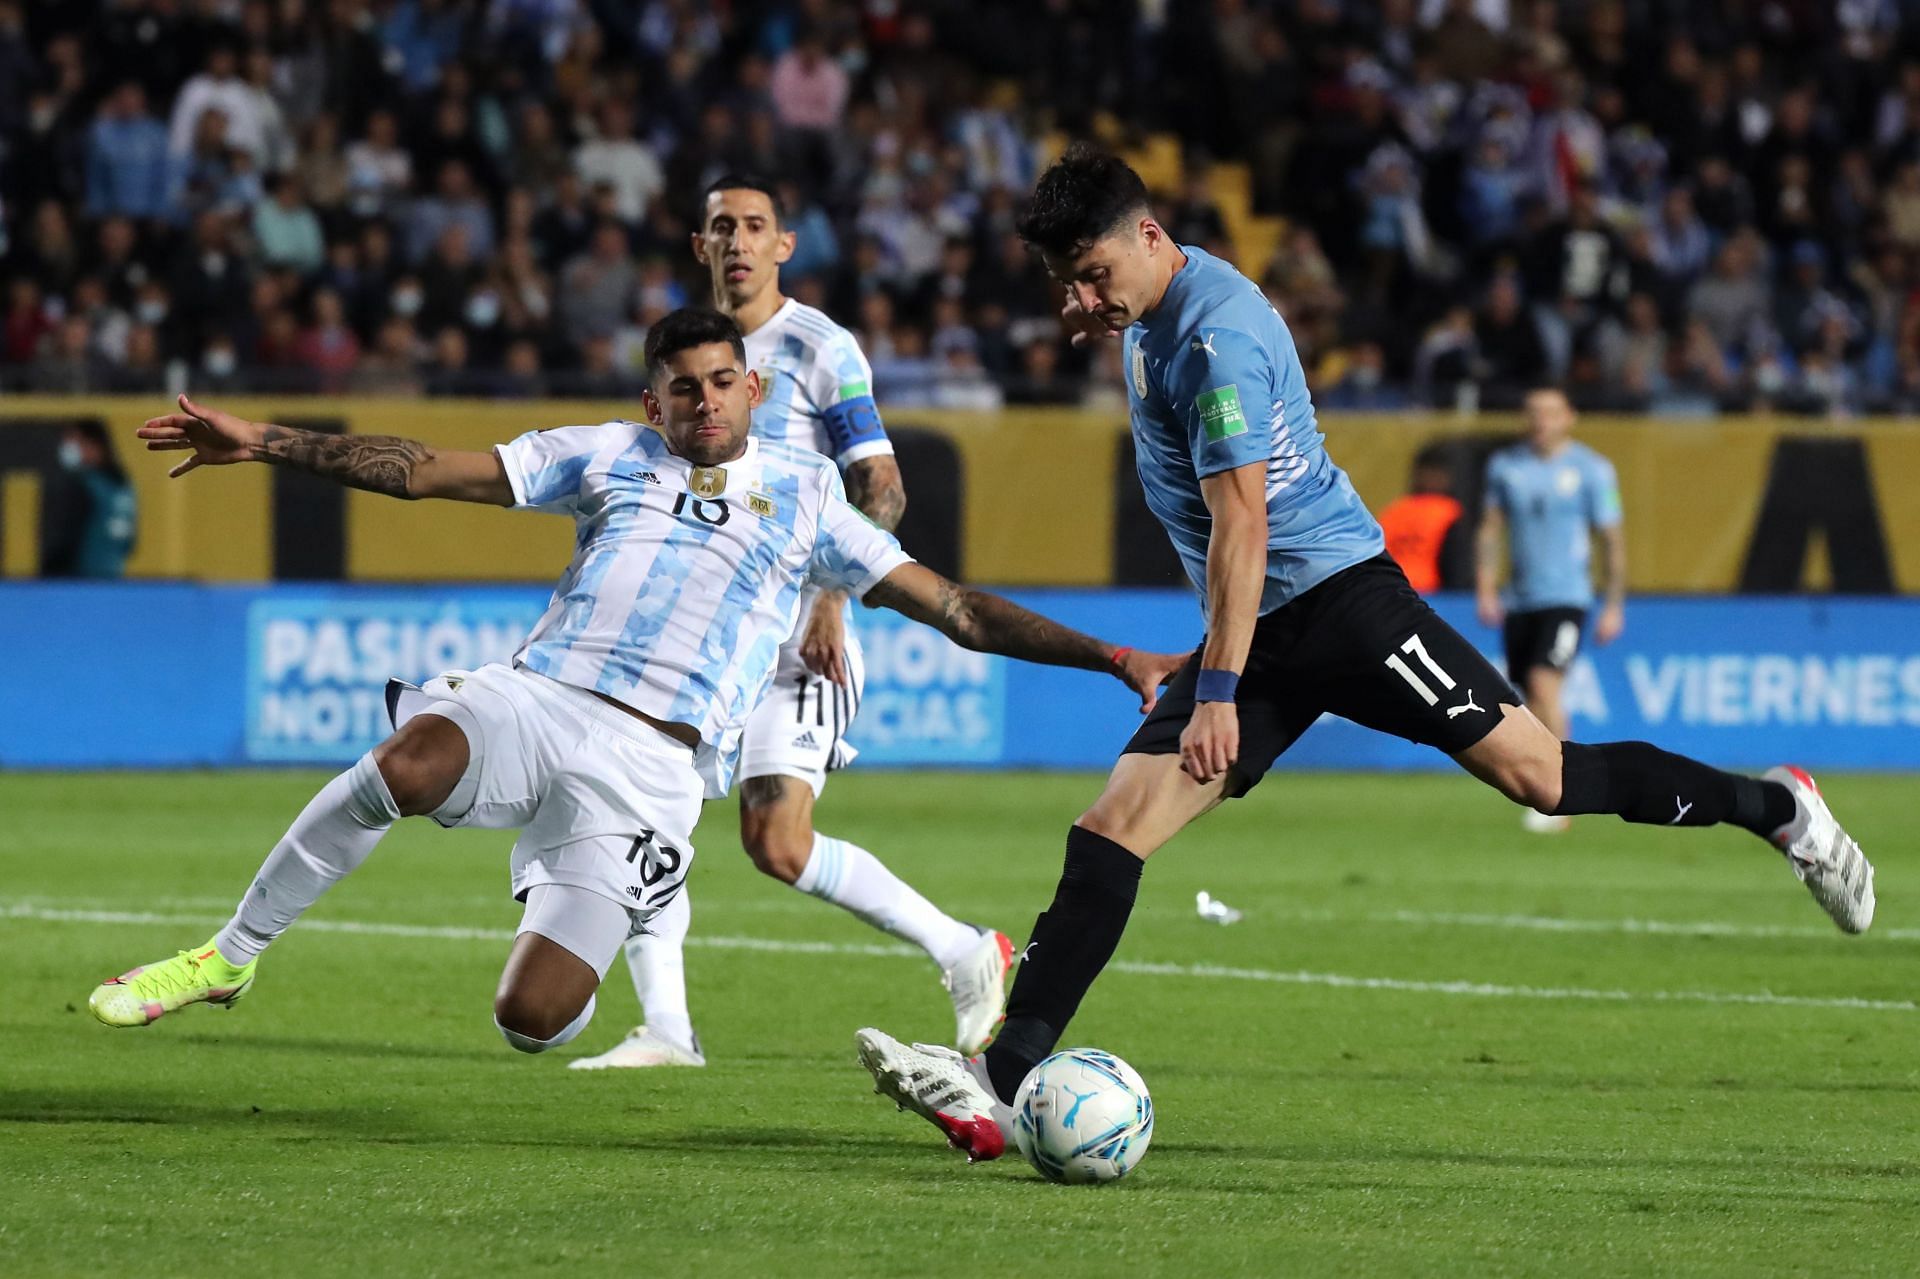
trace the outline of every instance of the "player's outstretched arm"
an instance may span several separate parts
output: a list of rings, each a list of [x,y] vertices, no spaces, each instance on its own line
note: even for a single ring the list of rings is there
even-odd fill
[[[193,455],[169,471],[175,479],[201,466],[261,462],[315,474],[350,487],[404,499],[439,498],[511,507],[514,498],[502,464],[495,453],[436,450],[418,441],[398,437],[337,435],[249,420],[198,404],[182,393],[179,399],[180,412],[150,419],[136,432],[151,451],[192,451]]]
[[[1207,547],[1206,576],[1209,626],[1195,689],[1196,707],[1181,735],[1180,748],[1183,769],[1198,782],[1209,783],[1226,773],[1237,760],[1240,740],[1235,692],[1249,653],[1265,585],[1268,552],[1269,520],[1265,488],[1266,463],[1259,461],[1216,472],[1201,478],[1201,491],[1212,521]]]
[[[1622,525],[1615,523],[1598,529],[1604,549],[1604,577],[1602,593],[1603,606],[1595,625],[1595,640],[1602,645],[1611,644],[1624,630],[1624,601],[1627,577],[1626,547]]]
[[[897,529],[907,504],[903,481],[894,455],[876,455],[854,461],[845,471],[846,499],[876,526],[891,533]],[[845,687],[851,680],[846,658],[846,637],[843,610],[846,592],[838,590],[824,590],[813,608],[802,637],[801,658],[809,670]]]
[[[1498,586],[1501,555],[1506,535],[1506,522],[1503,510],[1489,503],[1482,514],[1476,535],[1475,550],[1475,568],[1477,613],[1483,625],[1500,626],[1503,611],[1500,603]]]
[[[878,526],[890,532],[897,530],[907,505],[903,480],[895,457],[891,455],[877,455],[856,461],[847,468],[845,480],[848,500]]]
[[[993,594],[957,584],[915,562],[901,565],[867,591],[863,601],[869,606],[886,607],[943,632],[961,646],[1033,662],[1113,673],[1142,697],[1142,714],[1157,702],[1158,688],[1183,664],[1186,655],[1169,655],[1121,648],[1076,631]]]

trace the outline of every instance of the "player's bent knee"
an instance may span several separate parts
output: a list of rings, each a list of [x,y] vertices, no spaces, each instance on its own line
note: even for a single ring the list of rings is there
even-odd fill
[[[1498,784],[1503,793],[1514,802],[1542,813],[1551,813],[1558,805],[1562,788],[1559,765],[1557,759],[1551,766],[1532,760],[1517,764],[1505,772]]]
[[[581,1008],[568,1008],[548,999],[531,998],[514,989],[498,993],[494,1003],[494,1020],[504,1039],[517,1050],[529,1053],[539,1053],[564,1044],[576,1036],[590,1020],[595,1006],[595,998],[591,994]]]
[[[743,843],[752,862],[763,873],[790,885],[799,879],[811,858],[813,841],[811,830],[802,836],[788,830],[763,829],[743,832]]]
[[[1157,820],[1155,815],[1117,805],[1096,804],[1076,819],[1073,825],[1128,849],[1144,859],[1157,849],[1165,840],[1164,822]]]
[[[413,719],[374,750],[375,762],[402,817],[431,813],[445,802],[467,767],[470,749],[465,732],[454,722],[434,715],[422,715]]]
[[[1549,814],[1559,805],[1562,787],[1563,745],[1542,723],[1524,708],[1508,707],[1501,723],[1475,745],[1453,757],[1469,772],[1514,802]]]
[[[1131,833],[1132,823],[1127,820],[1126,814],[1097,802],[1094,806],[1079,815],[1072,825],[1124,845]]]

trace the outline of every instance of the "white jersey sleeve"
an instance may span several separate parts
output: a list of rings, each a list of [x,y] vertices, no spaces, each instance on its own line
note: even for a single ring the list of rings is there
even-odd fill
[[[891,572],[912,560],[892,534],[877,526],[847,501],[839,474],[827,471],[830,482],[821,511],[809,571],[811,580],[820,585],[847,591],[855,597],[862,597]]]
[[[531,431],[495,448],[504,468],[514,499],[513,508],[569,515],[576,514],[589,467],[596,457],[618,453],[633,441],[634,423],[611,422],[592,426],[573,426]]]

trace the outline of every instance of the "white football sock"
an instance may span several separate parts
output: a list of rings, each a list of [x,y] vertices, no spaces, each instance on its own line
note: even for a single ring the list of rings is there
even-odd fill
[[[659,1035],[682,1047],[696,1047],[686,992],[684,964],[684,944],[690,928],[690,893],[684,883],[680,892],[646,924],[647,932],[628,937],[625,948],[628,964],[642,1008],[644,1023]]]
[[[792,887],[844,908],[875,927],[922,947],[943,970],[960,960],[978,943],[981,935],[978,929],[949,917],[885,867],[868,851],[850,842],[816,834],[809,861]]]
[[[251,962],[331,886],[361,864],[400,815],[398,808],[370,753],[324,786],[297,818],[263,863],[232,919],[213,939],[223,958],[237,966]]]

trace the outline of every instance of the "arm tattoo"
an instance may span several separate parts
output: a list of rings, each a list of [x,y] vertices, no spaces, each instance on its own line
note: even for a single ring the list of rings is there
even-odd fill
[[[345,486],[405,499],[411,498],[410,482],[417,465],[433,456],[430,449],[420,442],[393,436],[346,436],[269,424],[265,440],[256,451],[256,459],[334,480]]]
[[[1113,649],[1104,642],[1064,626],[998,596],[951,582],[941,577],[932,600],[923,599],[884,580],[872,587],[863,599],[870,606],[889,607],[941,631],[963,647],[1036,663],[1109,671]]]
[[[891,532],[897,529],[906,505],[906,497],[897,464],[890,455],[859,460],[848,467],[846,478],[849,501],[879,527]]]

